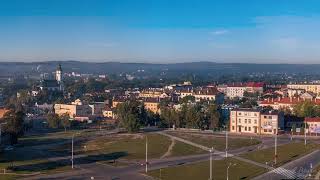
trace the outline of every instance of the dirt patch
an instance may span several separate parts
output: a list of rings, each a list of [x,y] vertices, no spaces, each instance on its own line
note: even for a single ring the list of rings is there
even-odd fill
[[[169,147],[168,148],[167,152],[160,157],[160,159],[162,159],[166,157],[168,157],[172,154],[172,150],[176,143],[176,141],[175,140],[171,138],[171,143]]]

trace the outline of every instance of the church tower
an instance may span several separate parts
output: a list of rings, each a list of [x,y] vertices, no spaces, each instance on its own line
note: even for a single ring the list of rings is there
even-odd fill
[[[61,64],[59,64],[57,69],[56,72],[56,81],[59,83],[61,83],[62,79],[62,71]]]

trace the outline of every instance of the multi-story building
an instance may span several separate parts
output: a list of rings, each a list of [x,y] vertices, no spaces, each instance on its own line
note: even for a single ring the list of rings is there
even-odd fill
[[[259,126],[260,128],[260,110],[248,109],[235,109],[230,111],[230,132],[237,132],[242,133],[240,132],[247,133],[253,133],[258,134],[260,131]]]
[[[144,103],[145,109],[150,111],[156,114],[159,114],[160,112],[159,102],[160,103],[157,99],[147,99],[142,103]]]
[[[234,98],[238,97],[240,98],[244,97],[244,92],[246,91],[246,87],[242,85],[231,85],[227,87],[226,92],[226,96],[230,98]]]
[[[315,104],[320,105],[320,99],[314,98],[313,99],[297,97],[285,97],[283,98],[279,97],[277,98],[268,98],[258,103],[260,107],[271,107],[276,110],[283,109],[288,109],[293,110],[294,106],[299,103],[307,101],[309,101]]]
[[[320,133],[320,117],[316,117],[312,118],[305,118],[305,123],[307,124],[308,132],[313,133]]]
[[[288,84],[287,87],[291,89],[304,89],[305,91],[315,93],[317,95],[319,95],[320,93],[320,84]]]
[[[81,117],[87,117],[92,115],[92,110],[90,106],[88,105],[83,105],[65,104],[55,104],[54,107],[55,113],[59,115],[60,116],[64,114],[68,114],[70,118]]]
[[[207,88],[205,89],[197,90],[193,92],[192,96],[194,96],[196,102],[205,101],[215,101],[219,104],[222,104],[224,100],[224,96],[223,93],[219,92],[217,89],[213,88]]]
[[[260,130],[260,134],[278,134],[279,129],[283,130],[285,126],[284,121],[284,117],[283,113],[279,113],[278,111],[269,111],[265,112],[262,112],[260,116],[260,125],[261,123]]]
[[[265,112],[260,110],[254,109],[235,109],[230,111],[230,132],[244,133],[261,134],[277,134],[279,129],[284,129],[284,121],[283,114],[276,111]]]

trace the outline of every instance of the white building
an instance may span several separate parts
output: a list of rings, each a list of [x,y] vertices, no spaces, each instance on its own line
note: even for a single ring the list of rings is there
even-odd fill
[[[240,85],[238,86],[228,86],[226,92],[226,96],[230,98],[234,98],[238,97],[240,98],[244,97],[244,92],[246,91],[246,87]]]

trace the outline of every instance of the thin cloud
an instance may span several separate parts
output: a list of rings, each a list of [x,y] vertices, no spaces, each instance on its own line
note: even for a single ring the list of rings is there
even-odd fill
[[[222,35],[229,33],[229,31],[225,29],[220,29],[222,30],[216,30],[211,32],[211,34],[212,34],[217,36]]]

